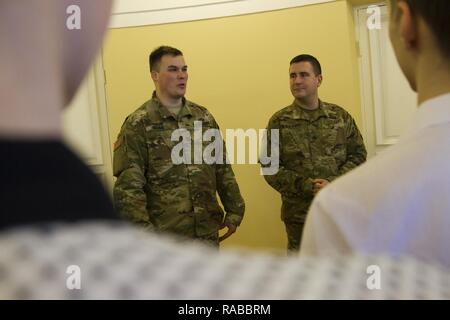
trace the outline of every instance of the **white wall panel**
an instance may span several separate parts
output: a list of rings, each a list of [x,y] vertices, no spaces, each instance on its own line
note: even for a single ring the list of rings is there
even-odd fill
[[[101,140],[99,128],[98,109],[97,105],[95,79],[92,70],[80,87],[74,99],[64,112],[63,117],[63,129],[66,140],[82,157],[89,165],[103,165],[103,158],[101,150]]]
[[[361,97],[363,121],[364,125],[363,132],[365,142],[370,156],[377,154],[398,141],[399,137],[409,126],[416,111],[417,96],[410,87],[397,62],[388,34],[389,29],[387,8],[384,4],[381,8],[381,28],[369,30],[366,23],[369,16],[364,6],[356,11],[356,28],[360,54],[359,60],[361,84]]]
[[[81,85],[74,99],[66,109],[63,114],[63,131],[65,140],[72,148],[91,168],[101,179],[111,191],[113,182],[112,171],[112,157],[110,144],[108,119],[104,86],[105,82],[103,68],[100,58],[92,67],[83,83]]]

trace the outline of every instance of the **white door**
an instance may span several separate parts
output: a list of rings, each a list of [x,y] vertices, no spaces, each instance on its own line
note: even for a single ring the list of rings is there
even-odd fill
[[[363,123],[363,134],[369,157],[381,152],[391,145],[395,144],[400,136],[408,127],[416,110],[417,96],[411,89],[400,69],[396,60],[388,35],[388,11],[386,5],[380,5],[372,10],[367,10],[367,6],[355,8],[355,15],[356,33],[359,50],[359,62],[361,85],[361,96]],[[369,29],[367,22],[373,15],[380,13],[380,23],[379,28]]]
[[[75,151],[98,176],[105,184],[110,191],[113,183],[112,176],[112,161],[109,134],[109,130],[104,86],[105,82],[103,68],[101,62],[101,58],[93,66],[82,83],[74,99],[64,112],[63,117],[63,127],[64,137],[69,146]]]

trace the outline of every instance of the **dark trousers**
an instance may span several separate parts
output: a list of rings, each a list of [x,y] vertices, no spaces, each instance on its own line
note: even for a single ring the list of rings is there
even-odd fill
[[[288,239],[288,254],[297,254],[300,248],[300,244],[304,226],[303,222],[290,222],[284,221],[285,225]]]

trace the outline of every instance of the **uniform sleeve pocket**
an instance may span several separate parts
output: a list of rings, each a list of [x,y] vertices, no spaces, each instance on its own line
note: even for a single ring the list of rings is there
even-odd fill
[[[126,153],[126,147],[123,142],[123,138],[119,138],[114,145],[113,167],[113,176],[118,177],[123,171],[129,167],[129,161],[128,157]]]

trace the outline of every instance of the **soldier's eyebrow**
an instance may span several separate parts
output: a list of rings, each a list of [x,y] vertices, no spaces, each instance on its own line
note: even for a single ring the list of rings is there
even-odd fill
[[[298,72],[291,72],[289,73],[290,77],[295,77],[293,76],[299,75],[303,77],[311,75],[310,74],[310,73],[306,71],[302,71]]]
[[[169,69],[179,70],[177,69],[187,70],[188,66],[186,65],[185,65],[180,68],[178,66],[174,65],[170,65],[166,68]]]

